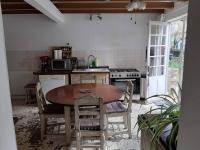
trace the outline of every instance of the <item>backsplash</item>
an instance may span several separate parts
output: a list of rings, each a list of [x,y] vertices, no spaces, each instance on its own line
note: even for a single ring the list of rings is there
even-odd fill
[[[158,19],[158,14],[138,14],[133,16],[132,14],[102,14],[103,19],[101,21],[97,20],[91,21],[89,19],[88,14],[65,14],[66,20],[64,24],[57,24],[51,21],[42,15],[36,14],[32,14],[28,15],[3,15],[4,23],[6,45],[11,88],[12,95],[24,95],[24,85],[30,82],[34,82],[38,79],[31,72],[38,70],[40,62],[39,57],[50,53],[50,48],[56,46],[64,46],[68,41],[73,48],[72,52],[72,56],[78,57],[87,60],[88,55],[92,54],[98,58],[98,65],[107,65],[113,68],[118,67],[134,67],[140,70],[144,70],[145,66],[145,53],[148,42],[148,25],[149,21]],[[129,19],[132,17],[137,21],[137,24]]]
[[[118,50],[102,51],[104,50],[98,51],[88,51],[84,50],[86,51],[73,51],[73,56],[82,59],[84,59],[87,64],[87,56],[91,54],[98,58],[98,66],[108,66],[112,68],[121,67],[135,67],[139,69],[140,70],[144,70],[145,61],[143,57],[141,56],[143,56],[145,52],[143,51],[129,50]],[[39,57],[45,55],[50,56],[50,51],[7,51],[8,67],[10,72],[11,71],[35,71],[40,69],[40,61]]]

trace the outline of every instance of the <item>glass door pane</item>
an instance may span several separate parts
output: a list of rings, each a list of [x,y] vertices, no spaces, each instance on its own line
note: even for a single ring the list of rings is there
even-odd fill
[[[170,28],[169,32],[170,40],[170,51],[169,56],[168,73],[168,77],[167,81],[168,87],[168,91],[170,94],[171,88],[174,88],[179,94],[179,88],[178,83],[181,87],[182,85],[182,80],[183,70],[184,58],[185,44],[186,34],[187,22],[187,18],[183,18],[178,20],[177,20],[170,23]]]
[[[149,31],[149,36],[148,55],[148,77],[147,75],[148,81],[148,90],[147,95],[150,96],[158,94],[165,94],[166,90],[166,74],[165,76],[166,70],[166,57],[167,31],[167,23],[161,22],[150,22]]]

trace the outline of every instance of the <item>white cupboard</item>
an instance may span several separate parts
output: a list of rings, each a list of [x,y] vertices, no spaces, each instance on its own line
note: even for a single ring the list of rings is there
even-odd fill
[[[41,84],[44,95],[46,95],[46,93],[52,89],[54,89],[54,88],[66,85],[70,84],[69,83],[69,79],[68,75],[39,75],[39,80]]]

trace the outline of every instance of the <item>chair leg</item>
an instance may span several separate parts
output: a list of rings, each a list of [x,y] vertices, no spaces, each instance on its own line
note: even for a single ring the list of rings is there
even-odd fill
[[[133,138],[132,137],[131,130],[131,114],[129,113],[128,112],[127,117],[128,131],[129,139]]]
[[[104,131],[101,135],[101,142],[100,149],[103,150],[104,150],[105,138]]]
[[[77,147],[76,145],[77,149],[77,150],[81,150],[82,149],[81,146],[81,140],[80,133],[77,132],[76,135],[76,143]]]
[[[44,121],[45,125],[44,128],[45,126],[44,130],[45,136],[47,134],[47,130],[48,118],[45,118]]]
[[[71,124],[70,111],[70,107],[66,106],[64,107],[65,117],[65,130],[66,134],[65,132],[66,136],[66,144],[69,145],[70,145],[71,137],[71,127],[70,122]]]
[[[128,127],[128,122],[127,115],[123,115],[124,127],[126,130]]]
[[[108,140],[108,123],[109,125],[108,120],[108,116],[106,114],[105,122],[106,126],[105,129],[106,127],[105,135],[105,139]]]
[[[40,115],[41,129],[41,140],[45,139],[44,138],[46,128],[45,119],[44,115]]]
[[[29,93],[28,89],[25,90],[26,98],[26,104],[30,103],[29,102],[29,95],[28,91]]]

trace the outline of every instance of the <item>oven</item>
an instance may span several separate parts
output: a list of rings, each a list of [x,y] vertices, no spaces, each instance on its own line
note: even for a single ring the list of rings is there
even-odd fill
[[[140,71],[134,68],[111,68],[110,71],[110,82],[111,84],[116,86],[120,88],[123,91],[127,90],[126,89],[127,83],[127,81],[131,81],[133,83],[134,87],[133,94],[139,96],[140,96],[141,90],[140,92],[141,88],[140,90],[141,82],[140,84],[141,80],[140,81],[141,76]]]
[[[140,95],[140,78],[111,78],[110,81],[111,85],[117,86],[119,88],[124,92],[126,90],[127,82],[127,81],[131,81],[133,83],[134,87],[133,94],[136,95]]]

